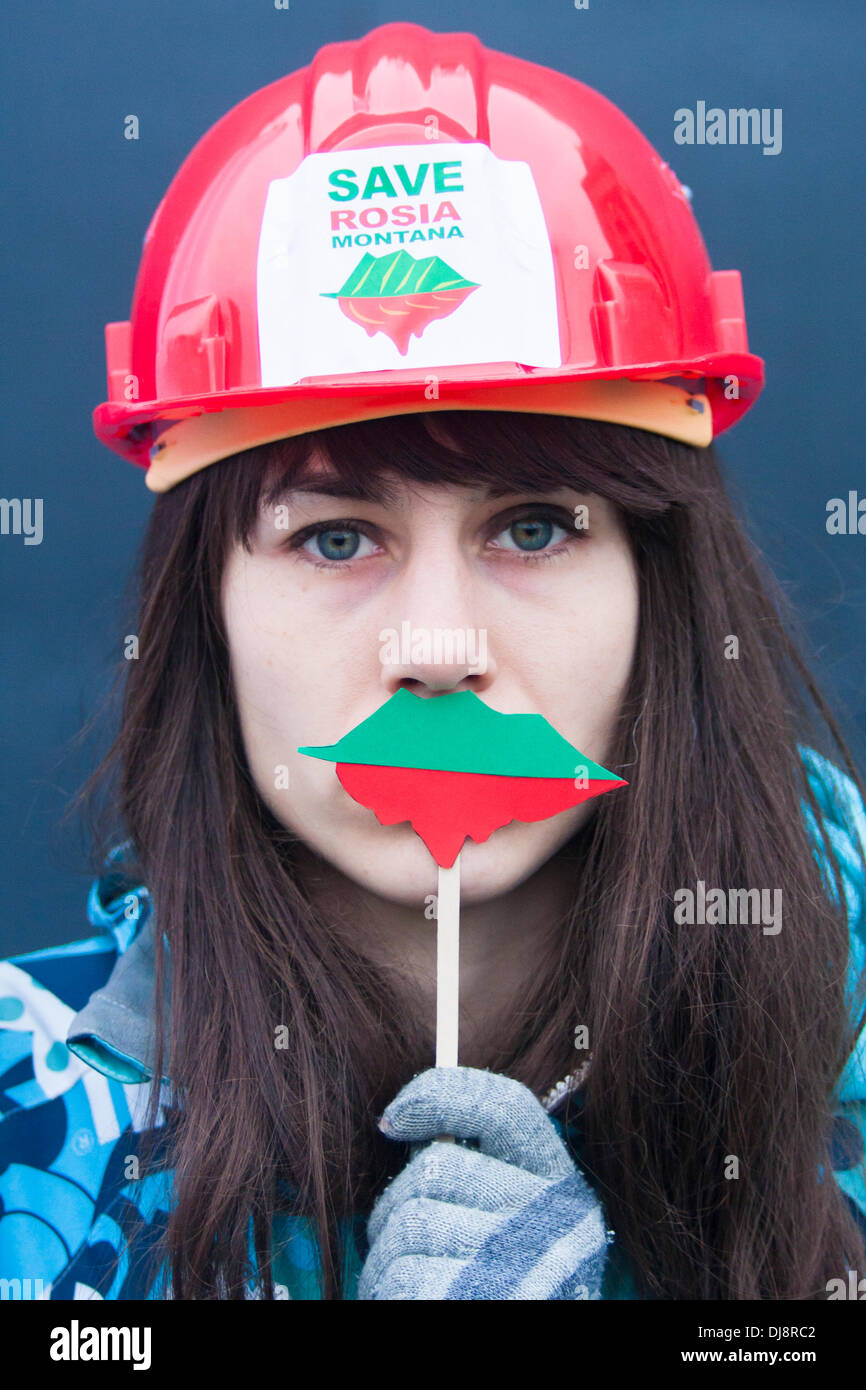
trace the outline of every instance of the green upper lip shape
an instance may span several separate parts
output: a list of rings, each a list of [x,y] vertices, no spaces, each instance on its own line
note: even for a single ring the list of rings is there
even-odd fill
[[[298,747],[301,753],[335,763],[453,771],[478,774],[556,779],[574,778],[577,772],[591,780],[624,780],[585,757],[540,714],[502,714],[490,708],[472,691],[453,692],[429,698],[418,696],[402,687],[370,716],[332,745]]]
[[[375,258],[368,251],[337,292],[323,292],[321,297],[367,297],[371,298],[395,297],[460,288],[477,287],[477,282],[473,282],[460,275],[439,257],[416,258],[404,250]]]

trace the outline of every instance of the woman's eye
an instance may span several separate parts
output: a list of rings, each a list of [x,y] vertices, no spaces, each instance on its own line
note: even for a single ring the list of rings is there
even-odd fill
[[[540,516],[527,516],[513,521],[494,538],[497,548],[522,551],[526,553],[544,551],[553,543],[559,542],[569,534],[565,527],[551,518]]]
[[[374,553],[374,546],[370,538],[354,528],[347,526],[321,528],[308,538],[301,547],[315,560],[324,560],[330,562],[337,562],[365,556]]]

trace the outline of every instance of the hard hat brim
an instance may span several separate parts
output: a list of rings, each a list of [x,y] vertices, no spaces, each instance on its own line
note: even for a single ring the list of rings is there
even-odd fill
[[[648,364],[645,379],[593,373],[567,379],[551,374],[507,380],[450,380],[446,372],[411,381],[359,385],[357,377],[343,387],[333,380],[318,387],[308,381],[292,388],[240,391],[160,403],[157,411],[151,402],[106,402],[93,412],[94,430],[103,443],[147,470],[146,485],[154,492],[167,491],[188,476],[221,459],[251,447],[308,432],[366,420],[432,410],[497,410],[587,418],[644,429],[702,448],[739,418],[763,385],[763,361],[751,354],[726,354],[725,362]],[[736,393],[729,397],[721,387],[724,380],[736,381]],[[683,371],[695,386],[683,386]]]

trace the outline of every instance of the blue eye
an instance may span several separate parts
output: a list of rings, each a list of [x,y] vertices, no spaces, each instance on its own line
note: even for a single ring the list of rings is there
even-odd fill
[[[358,530],[346,526],[325,528],[318,531],[305,542],[302,548],[314,557],[317,555],[331,562],[351,559],[357,555],[363,540],[370,544],[369,538],[362,535]]]
[[[528,552],[538,552],[546,549],[554,537],[554,530],[562,533],[554,538],[559,541],[568,534],[564,527],[548,518],[535,516],[516,519],[496,537],[497,542],[501,542],[502,537],[507,537],[511,544],[501,544],[498,548]]]

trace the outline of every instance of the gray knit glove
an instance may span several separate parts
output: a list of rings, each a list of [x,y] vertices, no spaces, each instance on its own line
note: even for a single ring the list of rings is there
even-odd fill
[[[599,1201],[572,1160],[547,1113],[526,1086],[500,1074],[464,1067],[430,1068],[409,1082],[385,1111],[379,1126],[392,1139],[424,1145],[379,1197],[368,1222],[369,1253],[360,1275],[357,1297],[362,1300],[550,1300],[599,1298],[608,1244],[612,1240]],[[429,1142],[442,1133],[479,1141],[478,1150],[459,1143]]]

